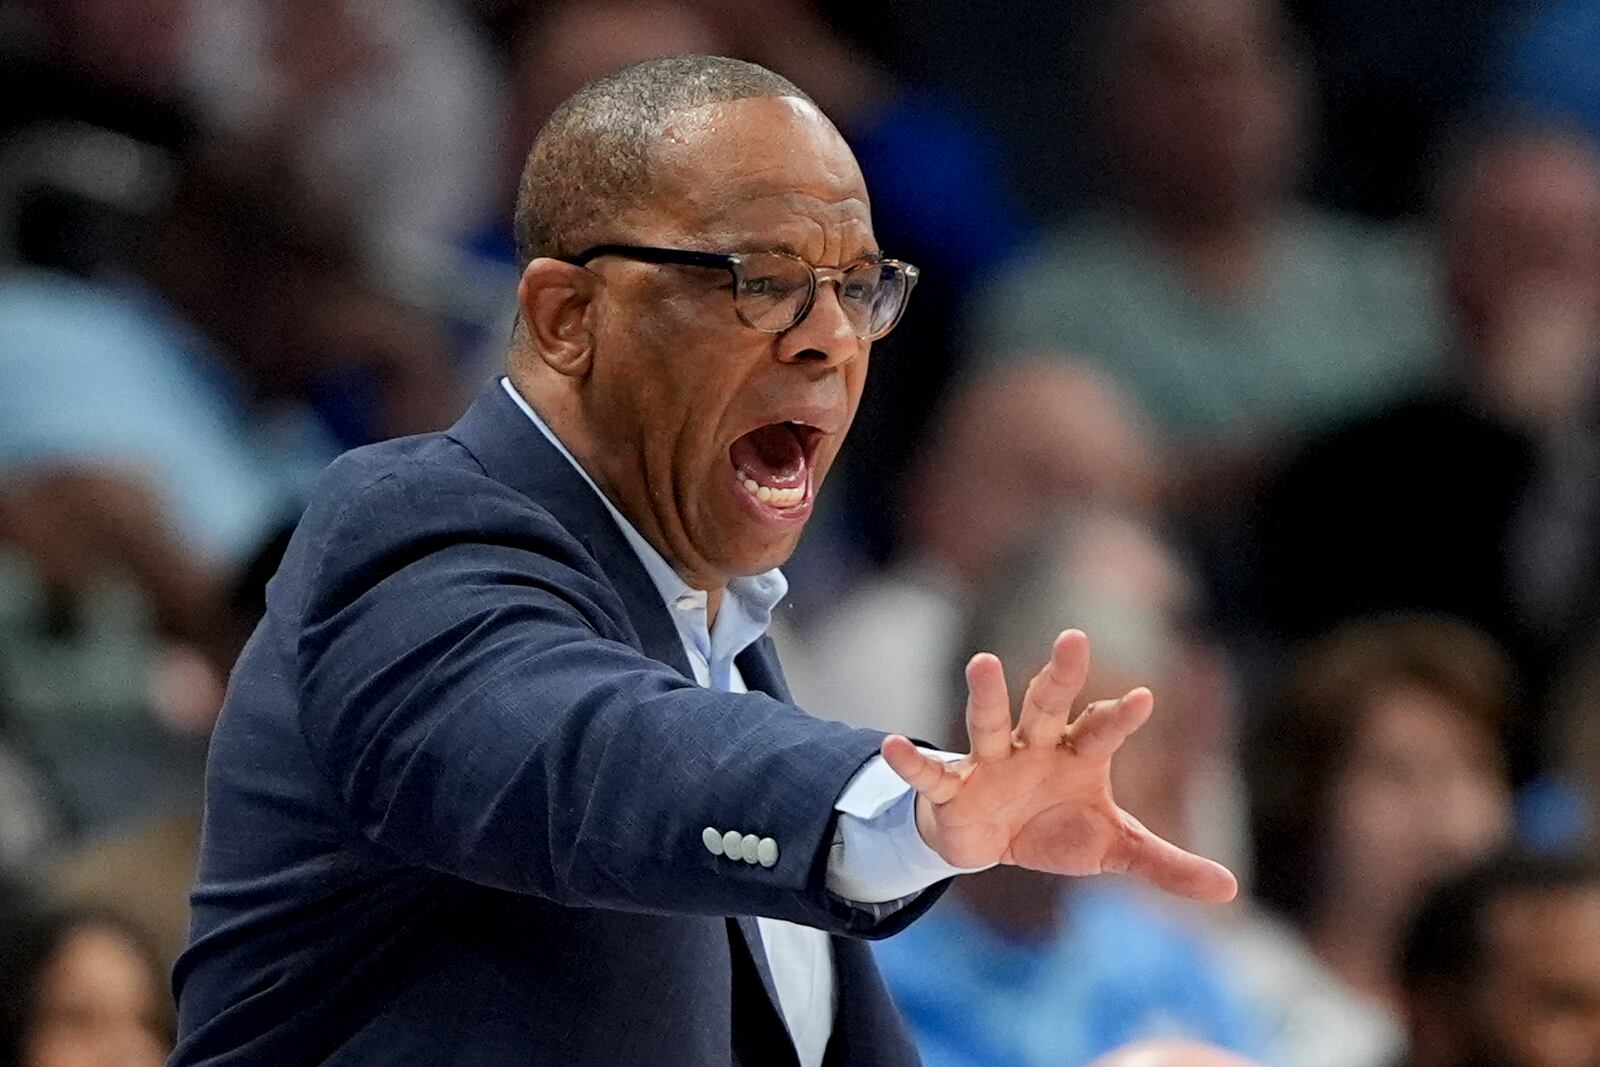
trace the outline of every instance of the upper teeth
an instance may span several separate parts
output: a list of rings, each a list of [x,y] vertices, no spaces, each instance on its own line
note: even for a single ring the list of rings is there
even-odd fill
[[[793,506],[801,502],[805,494],[804,487],[779,489],[761,485],[748,476],[741,476],[741,482],[745,490],[762,502],[778,507],[786,507]]]

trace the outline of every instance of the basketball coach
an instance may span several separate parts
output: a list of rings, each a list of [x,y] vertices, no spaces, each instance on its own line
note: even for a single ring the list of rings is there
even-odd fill
[[[962,758],[808,716],[791,703],[765,627],[786,586],[782,573],[861,398],[871,343],[896,326],[918,273],[876,246],[862,175],[841,135],[796,86],[762,68],[718,57],[680,56],[636,64],[587,86],[555,112],[530,152],[515,212],[523,270],[507,370],[450,431],[358,449],[330,467],[269,590],[267,613],[240,660],[213,740],[191,942],[174,970],[182,1027],[174,1065],[906,1065],[918,1059],[861,939],[888,936],[916,919],[957,873],[1005,862],[1070,876],[1120,870],[1195,899],[1227,900],[1236,888],[1228,871],[1159,839],[1114,805],[1107,781],[1112,753],[1152,710],[1147,689],[1069,715],[1089,663],[1084,634],[1061,633],[1013,716],[998,659],[979,654],[967,668],[970,753]]]

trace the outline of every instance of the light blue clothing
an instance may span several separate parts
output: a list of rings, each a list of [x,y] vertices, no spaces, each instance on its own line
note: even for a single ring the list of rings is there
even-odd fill
[[[168,505],[179,534],[201,555],[234,563],[246,562],[273,533],[296,518],[313,478],[338,452],[336,445],[311,415],[292,411],[267,419],[247,407],[241,388],[198,333],[175,316],[154,294],[132,284],[109,285],[32,271],[0,279],[0,476],[37,464],[86,462],[126,469],[147,481]]]
[[[1073,882],[1064,895],[1062,924],[1058,936],[1047,944],[1023,944],[996,936],[952,893],[907,930],[874,946],[879,965],[918,1042],[926,1067],[1077,1067],[1114,1048],[1142,1038],[1188,1036],[1259,1058],[1266,1045],[1260,1026],[1225,982],[1201,940],[1147,901],[1136,888],[1107,879]]]

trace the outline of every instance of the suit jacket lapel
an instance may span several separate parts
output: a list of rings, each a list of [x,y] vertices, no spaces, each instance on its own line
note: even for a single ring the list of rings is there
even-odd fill
[[[763,693],[785,702],[790,702],[791,698],[771,640],[764,635],[737,656],[735,662],[749,691]],[[754,917],[742,916],[734,920],[742,935],[760,977],[770,1003],[781,1024],[783,1020],[780,1003],[757,921]],[[787,1025],[783,1030],[787,1037]],[[792,1051],[792,1040],[788,1044]]]
[[[475,456],[489,476],[535,501],[580,539],[615,586],[646,655],[674,667],[688,679],[694,676],[679,634],[655,584],[594,489],[526,416],[496,379],[479,397],[448,434]],[[734,952],[742,951],[759,978],[774,1022],[793,1056],[770,968],[755,917],[731,917],[729,933],[738,932]],[[790,697],[769,638],[762,637],[735,660],[748,688],[788,702]]]
[[[577,470],[544,436],[497,381],[486,388],[448,434],[475,456],[490,477],[534,500],[581,540],[615,586],[644,651],[650,657],[670,665],[686,677],[694,677],[678,632],[656,587],[600,497]]]
[[[900,1013],[892,1001],[867,944],[859,940],[836,936],[831,938],[835,965],[836,1013],[833,1031],[823,1061],[824,1067],[851,1067],[856,1064],[872,1064],[876,1067],[917,1067],[921,1062],[915,1044]]]
[[[764,693],[786,703],[792,703],[792,698],[781,669],[773,642],[770,637],[763,635],[736,657],[735,662],[748,690]]]

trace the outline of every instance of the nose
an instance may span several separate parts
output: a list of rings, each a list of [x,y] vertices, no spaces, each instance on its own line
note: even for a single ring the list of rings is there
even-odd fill
[[[830,367],[841,366],[864,354],[868,343],[857,337],[843,307],[839,293],[839,283],[832,279],[823,279],[819,283],[812,305],[803,318],[779,337],[777,357],[783,362],[808,363]]]

